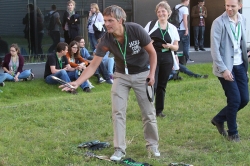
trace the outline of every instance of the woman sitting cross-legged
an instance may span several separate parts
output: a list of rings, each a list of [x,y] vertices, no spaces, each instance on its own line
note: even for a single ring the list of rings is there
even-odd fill
[[[75,69],[75,71],[69,71],[67,72],[70,79],[72,81],[77,80],[83,70],[87,67],[89,63],[80,56],[80,48],[78,42],[74,41],[72,41],[69,45],[68,51],[66,55],[66,56],[71,67]],[[91,90],[89,89],[94,87],[92,85],[89,81],[85,81],[82,85],[81,83],[81,88],[86,92],[90,92]]]
[[[24,57],[20,54],[20,50],[17,44],[12,44],[10,47],[10,53],[6,54],[4,58],[3,67],[2,67],[6,76],[6,80],[9,81],[14,81],[14,82],[31,80],[34,78],[34,74],[32,73],[31,69],[25,70],[23,70],[24,62]]]

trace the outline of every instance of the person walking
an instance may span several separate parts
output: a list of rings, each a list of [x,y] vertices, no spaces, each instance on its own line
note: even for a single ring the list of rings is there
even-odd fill
[[[204,41],[205,23],[205,18],[207,18],[207,10],[205,6],[204,7],[205,1],[206,0],[198,0],[198,4],[196,5],[192,8],[191,17],[193,18],[192,23],[194,35],[194,43],[195,51],[197,51],[201,50],[202,51],[207,51],[204,48]]]
[[[225,5],[226,11],[220,16],[215,19],[212,24],[211,33],[211,53],[213,60],[213,74],[218,77],[226,96],[227,100],[227,104],[211,121],[212,124],[216,126],[220,134],[228,138],[229,142],[230,141],[240,142],[240,137],[238,133],[237,124],[236,120],[238,111],[245,107],[249,101],[248,80],[247,76],[248,66],[248,60],[246,42],[246,19],[238,12],[242,7],[242,0],[225,0]],[[226,133],[226,131],[224,127],[226,121],[228,129]]]
[[[116,69],[114,75],[113,74],[114,81],[111,92],[112,104],[112,114],[114,134],[114,144],[115,152],[109,159],[118,161],[126,155],[126,141],[125,137],[126,131],[126,118],[127,100],[129,96],[129,92],[131,88],[134,90],[137,100],[141,110],[143,124],[144,136],[146,143],[146,147],[149,153],[155,156],[160,156],[160,152],[158,150],[158,142],[159,138],[155,110],[153,103],[148,100],[145,86],[146,82],[146,79],[149,79],[148,85],[154,85],[154,78],[157,59],[156,53],[153,46],[150,38],[143,28],[139,25],[135,23],[125,23],[126,19],[126,14],[122,8],[115,5],[113,5],[106,8],[103,13],[107,31],[101,39],[97,46],[95,55],[89,66],[85,69],[79,78],[74,82],[69,83],[76,87],[93,75],[108,50],[115,56],[115,63]],[[59,86],[65,90],[69,90],[69,88],[63,86]]]

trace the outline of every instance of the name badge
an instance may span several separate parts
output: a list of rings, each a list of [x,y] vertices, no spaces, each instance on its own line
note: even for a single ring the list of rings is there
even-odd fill
[[[165,52],[166,52],[170,49],[165,48],[160,51]]]
[[[125,67],[125,74],[128,75],[129,73],[128,74],[128,69],[129,68]]]

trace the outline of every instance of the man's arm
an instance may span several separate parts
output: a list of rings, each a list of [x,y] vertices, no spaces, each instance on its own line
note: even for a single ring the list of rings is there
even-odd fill
[[[188,14],[183,14],[183,22],[185,29],[185,35],[184,33],[185,36],[188,35],[188,18],[187,20]]]
[[[149,56],[150,64],[150,72],[147,78],[151,79],[150,80],[148,84],[151,85],[153,85],[155,81],[154,76],[155,78],[155,73],[157,62],[157,56],[154,48],[152,44],[152,42],[149,43],[149,44],[144,47],[144,49],[148,52]]]

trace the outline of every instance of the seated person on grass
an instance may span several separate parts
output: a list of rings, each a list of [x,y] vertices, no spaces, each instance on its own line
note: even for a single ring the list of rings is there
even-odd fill
[[[10,81],[19,82],[17,81],[22,81],[33,80],[34,76],[31,69],[25,70],[23,70],[24,62],[24,57],[20,54],[20,50],[17,44],[12,44],[10,47],[10,53],[6,54],[3,62],[2,67],[4,71],[5,76],[6,75],[5,80]]]
[[[106,51],[106,55],[103,57],[102,61],[105,67],[108,71],[110,78],[113,79],[114,67],[115,62],[114,61],[114,57],[111,57],[109,56],[110,54],[109,50],[107,53]],[[94,54],[95,52],[97,50],[94,50]]]
[[[5,86],[4,80],[5,80],[7,76],[3,73],[0,73],[0,85],[1,87]]]
[[[98,83],[102,83],[106,81],[106,83],[111,84],[113,84],[113,80],[110,78],[109,73],[105,66],[103,62],[101,62],[97,70],[94,75],[97,77],[98,81]],[[85,42],[83,37],[82,36],[78,36],[74,39],[79,43],[80,49],[80,55],[86,60],[90,63],[93,58],[94,57],[90,55],[88,51],[85,47]],[[100,72],[104,78],[104,79],[100,76]]]
[[[68,61],[71,67],[75,69],[74,71],[69,71],[67,72],[69,77],[71,81],[75,81],[79,77],[81,73],[86,67],[89,63],[80,56],[79,47],[79,46],[78,42],[74,41],[73,41],[69,44],[68,53],[67,52],[66,55]],[[90,82],[86,81],[80,86],[82,88],[84,92],[91,92],[89,83]],[[91,86],[92,88],[92,85]]]
[[[54,76],[55,76],[65,81],[66,82],[71,82],[71,81],[67,73],[67,71],[75,71],[75,69],[70,66],[66,57],[67,56],[65,56],[68,51],[68,44],[64,42],[59,42],[57,45],[56,49],[56,53],[48,56],[45,66],[44,77],[46,83],[51,84],[57,84],[58,82],[51,77]],[[73,91],[72,91],[73,93],[75,92]],[[69,92],[71,92],[70,90]]]

